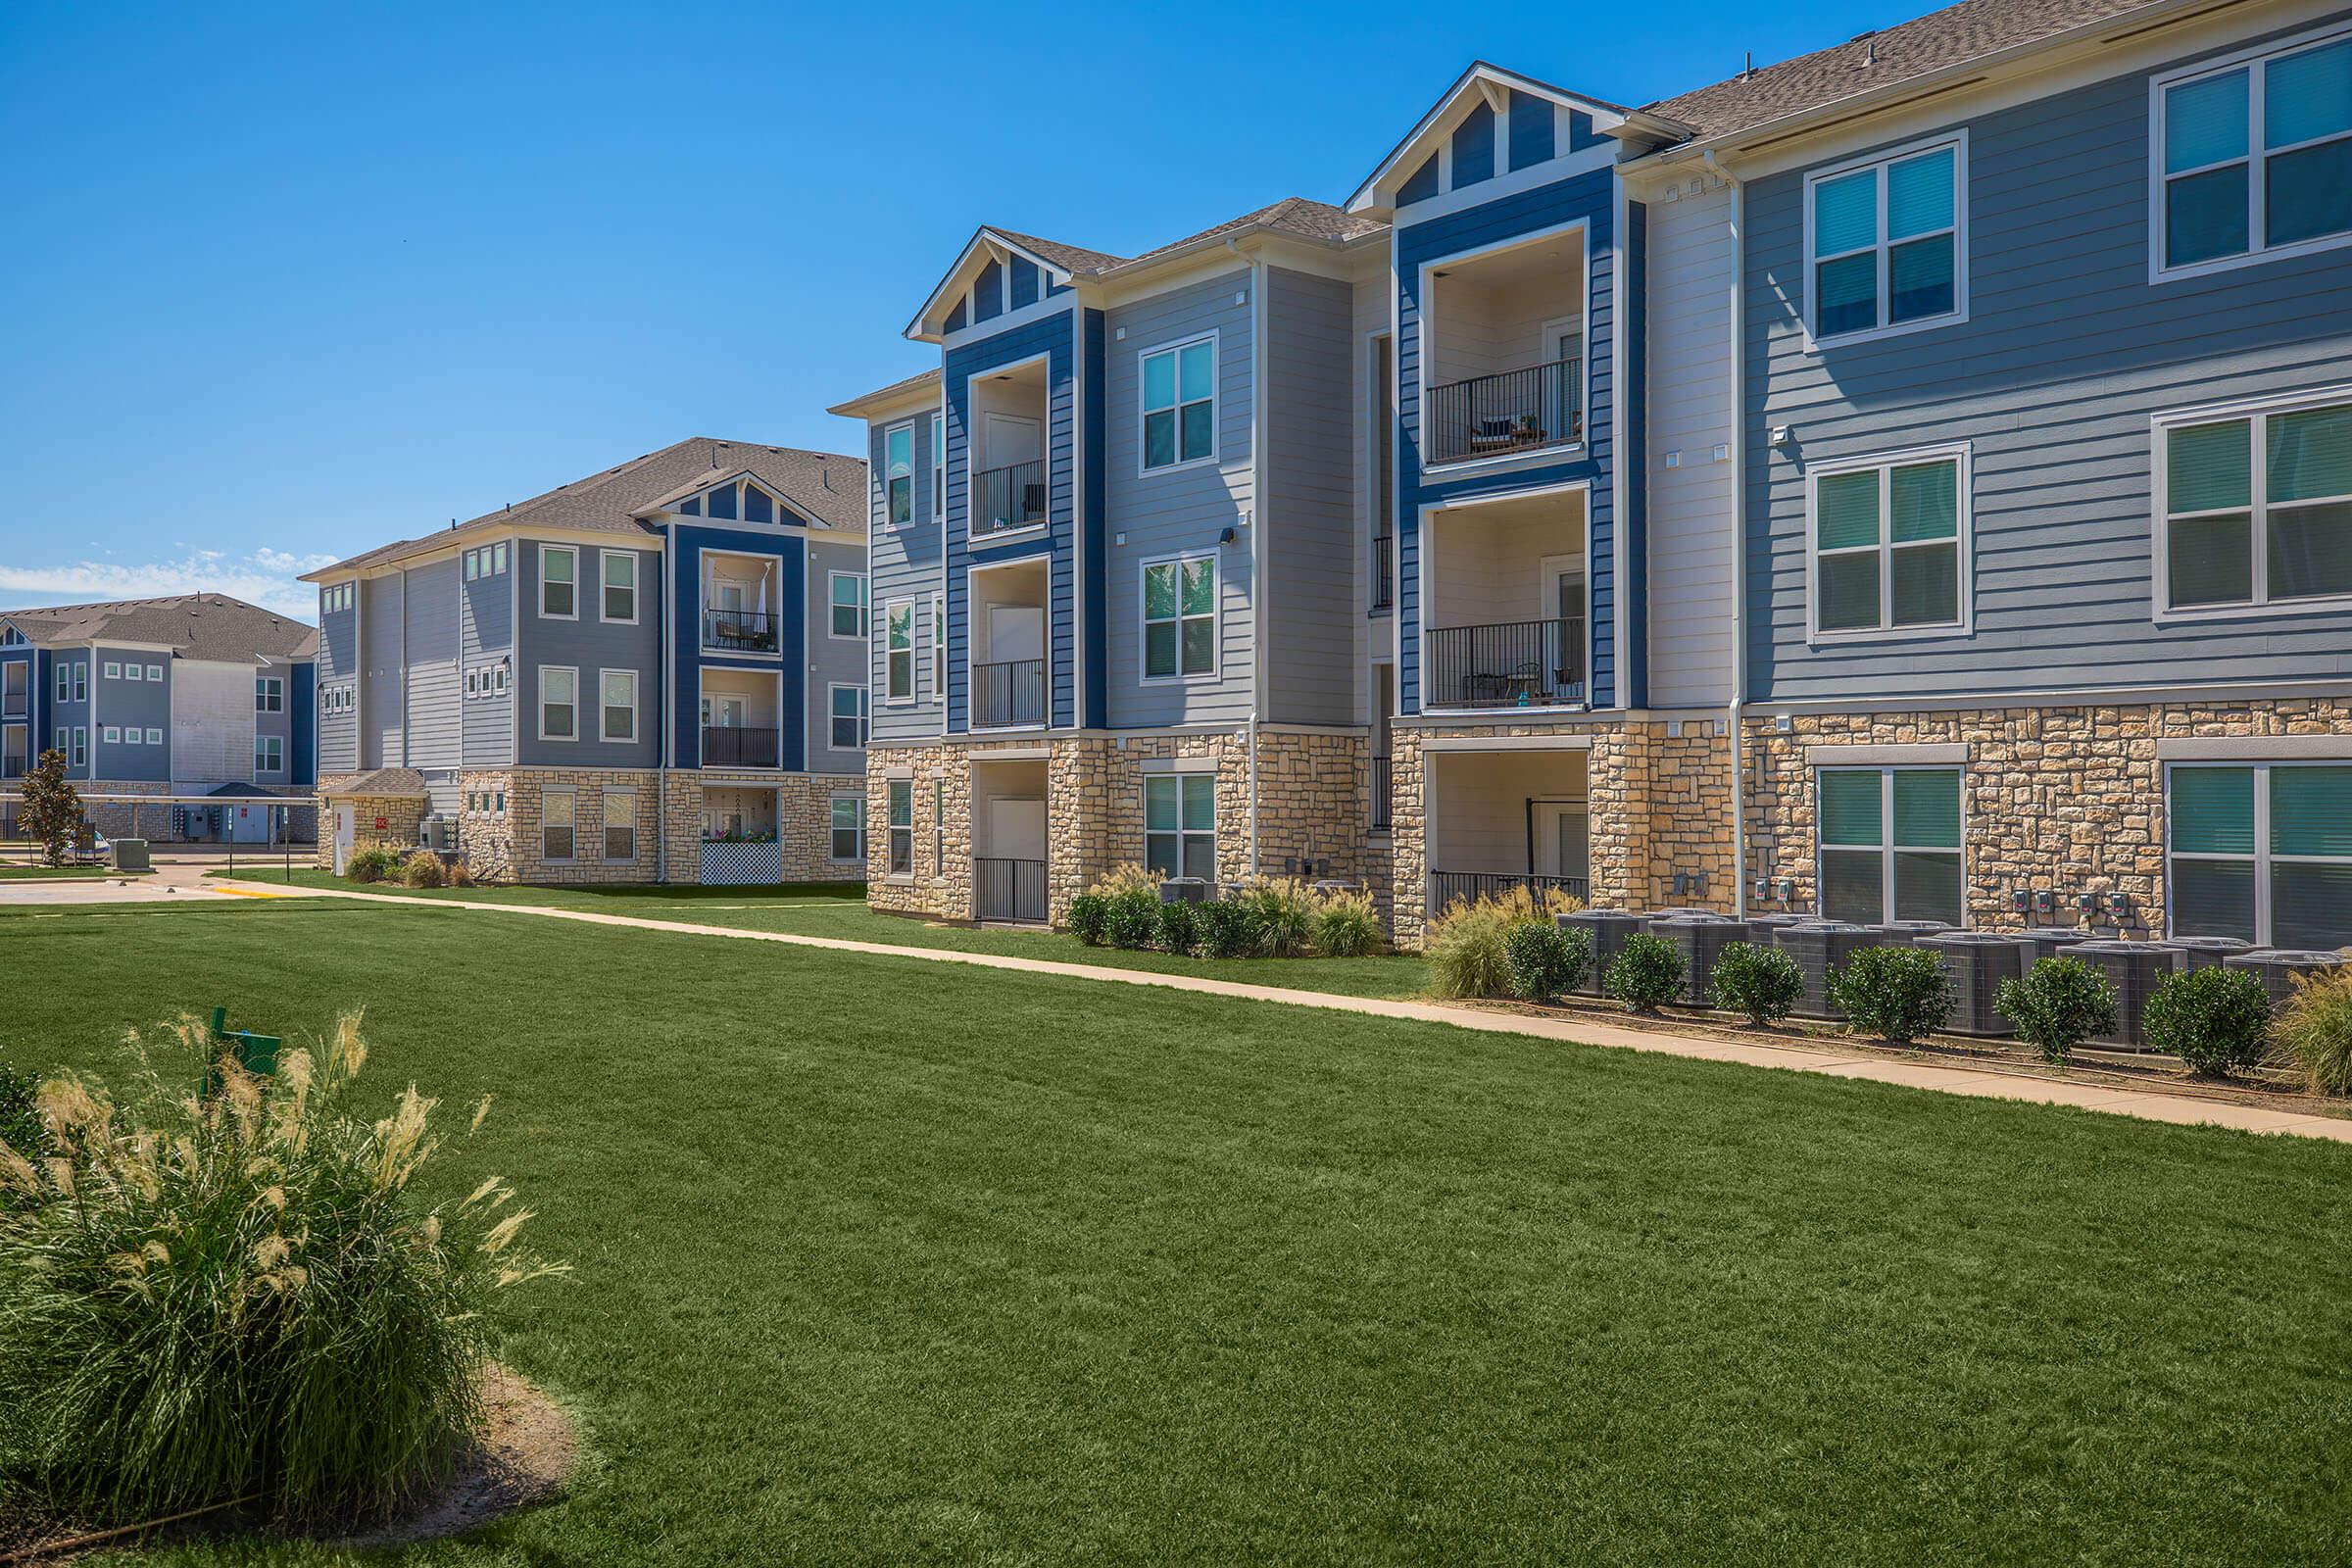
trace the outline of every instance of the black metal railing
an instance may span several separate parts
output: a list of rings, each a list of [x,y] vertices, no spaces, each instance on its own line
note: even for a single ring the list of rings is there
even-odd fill
[[[1422,431],[1424,465],[1436,465],[1577,442],[1584,438],[1583,361],[1578,357],[1430,387]]]
[[[1045,465],[1041,460],[980,471],[973,477],[973,502],[968,530],[973,538],[1044,523],[1047,519],[1047,493]]]
[[[735,652],[774,653],[778,648],[778,617],[772,613],[710,607],[704,613],[704,642],[706,647]]]
[[[1392,759],[1386,756],[1375,756],[1371,760],[1370,827],[1375,830],[1386,830],[1392,826]]]
[[[1478,708],[1551,707],[1581,703],[1585,697],[1585,625],[1581,617],[1424,629],[1424,708]]]
[[[1485,898],[1504,895],[1517,886],[1540,894],[1557,890],[1582,901],[1589,898],[1589,879],[1535,874],[1440,871],[1430,871],[1427,878],[1431,910],[1443,910],[1458,900],[1472,902]]]
[[[985,858],[974,858],[975,914],[978,919],[1041,923],[1048,919],[1047,863],[1042,860]]]
[[[1393,608],[1395,581],[1395,541],[1392,535],[1384,533],[1372,539],[1373,594],[1371,608],[1374,612]]]
[[[1041,659],[973,665],[970,724],[977,728],[991,728],[1045,724],[1046,720],[1046,684],[1045,662]]]
[[[702,731],[702,766],[743,766],[772,768],[779,766],[779,731],[775,728],[705,725]]]

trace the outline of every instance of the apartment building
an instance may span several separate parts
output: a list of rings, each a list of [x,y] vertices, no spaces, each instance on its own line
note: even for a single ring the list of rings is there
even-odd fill
[[[1636,109],[1481,63],[1462,74],[1339,207],[1293,198],[1132,259],[984,227],[906,328],[939,368],[836,408],[868,426],[874,618],[869,883],[876,906],[957,918],[1050,918],[1107,866],[1127,859],[1226,882],[1288,871],[1367,882],[1408,944],[1445,901],[1515,881],[1555,882],[1597,903],[1999,925],[2032,918],[2304,946],[2352,940],[2352,13],[2316,6],[1975,0],[1847,44]]]
[[[336,865],[357,846],[433,841],[463,852],[473,876],[491,881],[751,883],[854,878],[864,874],[865,466],[854,457],[695,437],[461,524],[356,556],[306,577],[319,587],[318,770],[332,819],[319,855]]]
[[[14,819],[21,779],[44,751],[56,750],[100,830],[173,839],[258,841],[292,832],[308,837],[310,809],[276,812],[243,803],[308,793],[313,782],[314,684],[317,633],[297,620],[221,594],[201,594],[0,612],[0,814]],[[172,803],[137,810],[144,797]]]

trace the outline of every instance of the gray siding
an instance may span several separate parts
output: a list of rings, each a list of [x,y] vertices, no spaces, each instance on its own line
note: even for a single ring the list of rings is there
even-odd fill
[[[578,620],[548,618],[538,615],[539,541],[523,540],[514,549],[520,617],[516,640],[514,680],[518,762],[528,765],[644,767],[659,766],[661,723],[662,558],[658,551],[640,549],[637,624],[606,623],[599,618],[599,547],[580,544]],[[578,670],[579,740],[567,742],[538,740],[538,682],[541,665],[570,666]],[[633,743],[607,743],[597,738],[600,670],[634,669],[638,676],[638,739]]]
[[[407,765],[425,770],[451,769],[460,766],[462,713],[460,662],[460,562],[454,557],[404,571],[403,599]]]
[[[2149,109],[2146,74],[2132,74],[1970,122],[1970,320],[1882,341],[1808,352],[1802,338],[1802,171],[1754,181],[1748,188],[1749,511],[1752,686],[1761,698],[1814,702],[1855,695],[1976,694],[2316,677],[2352,673],[2352,610],[2279,611],[2257,618],[2156,624],[2152,618],[2151,414],[2352,381],[2352,270],[2343,251],[2261,264],[2194,279],[2150,285],[2146,181]],[[1811,463],[1964,440],[1974,443],[1974,635],[1807,648],[1803,474]],[[1792,428],[1790,445],[1775,452],[1762,438],[1774,424]]]
[[[1714,460],[1714,450],[1732,441],[1731,329],[1729,293],[1733,274],[1729,187],[1708,176],[1687,176],[1676,201],[1649,200],[1648,401],[1650,703],[1658,707],[1728,703],[1734,689],[1734,463]]]
[[[321,688],[318,710],[318,776],[324,777],[357,770],[359,752],[356,713],[329,713],[323,688],[353,682],[360,672],[356,609],[319,613],[320,644],[317,677]]]
[[[294,720],[298,700],[296,686],[314,680],[312,666],[302,663],[278,663],[256,667],[256,678],[277,678],[281,683],[281,709],[275,712],[261,711],[257,705],[254,721],[255,737],[276,736],[281,740],[282,769],[267,772],[257,770],[251,775],[257,783],[275,785],[291,784],[303,775],[297,757]]]
[[[833,684],[858,685],[866,682],[867,648],[880,649],[880,598],[870,598],[872,636],[864,643],[831,637],[830,577],[833,572],[865,573],[867,563],[862,541],[827,541],[813,534],[808,540],[805,624],[808,628],[808,655],[804,678],[808,684],[806,755],[809,771],[863,775],[863,751],[837,751],[830,748],[830,688]],[[918,693],[928,689],[928,673],[918,669]],[[923,595],[919,620],[927,619],[928,594]],[[918,651],[928,647],[927,627],[918,639]],[[932,736],[936,736],[936,710],[917,709],[933,715]],[[871,690],[881,690],[878,669]],[[878,714],[882,710],[878,702],[870,710]]]
[[[94,778],[109,780],[167,781],[172,777],[170,677],[173,661],[170,654],[100,647],[91,656],[91,682],[97,722],[90,740]],[[108,726],[137,726],[143,739],[137,744],[106,744],[103,730]],[[138,682],[104,677],[107,663],[137,663],[142,677]],[[148,682],[143,678],[146,664],[160,664],[167,678],[162,682]],[[161,730],[166,744],[151,746],[144,744],[143,734],[149,726]]]
[[[915,481],[913,519],[898,529],[885,527],[884,434],[899,418],[880,420],[870,426],[868,571],[870,601],[877,618],[871,645],[870,687],[875,695],[871,735],[877,744],[935,741],[943,728],[945,693],[934,690],[930,601],[942,588],[943,497],[936,509],[931,494],[931,410],[913,415]],[[882,605],[894,598],[916,600],[916,704],[890,708],[878,700],[886,685],[879,616]],[[811,641],[820,641],[830,619],[822,600],[822,571],[835,568],[815,563],[815,556],[833,556],[832,550],[812,551]],[[825,737],[815,726],[826,699],[822,689],[811,689],[810,759],[819,759]]]
[[[362,726],[360,769],[407,765],[404,745],[406,716],[403,632],[405,624],[404,574],[397,573],[365,580],[360,584],[363,682],[358,714]]]
[[[514,697],[512,664],[514,576],[511,551],[509,572],[462,584],[460,601],[461,701],[464,712],[464,758],[466,768],[505,766],[514,760]],[[479,696],[469,701],[463,699],[463,669],[472,668],[485,674],[503,662],[509,664],[510,691],[504,696]]]
[[[1357,627],[1367,596],[1356,575],[1361,560],[1354,443],[1358,348],[1353,329],[1353,290],[1345,282],[1269,267],[1266,272],[1267,492],[1259,520],[1266,554],[1267,717],[1278,722],[1351,724],[1357,713]]]
[[[1105,469],[1109,554],[1106,583],[1107,707],[1112,727],[1246,720],[1250,708],[1253,664],[1250,535],[1246,514],[1257,508],[1251,485],[1252,318],[1248,270],[1240,270],[1107,313]],[[1142,564],[1157,557],[1207,551],[1219,557],[1220,668],[1215,680],[1146,685],[1141,678]],[[1216,331],[1217,441],[1215,462],[1152,475],[1141,472],[1140,358],[1148,351],[1211,330]],[[1220,547],[1217,536],[1228,526],[1239,529],[1236,544]]]

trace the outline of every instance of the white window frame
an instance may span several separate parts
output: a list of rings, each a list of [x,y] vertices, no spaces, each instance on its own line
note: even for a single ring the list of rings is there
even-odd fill
[[[122,744],[122,732],[120,726],[110,724],[101,726],[101,744],[116,745]]]
[[[575,546],[543,543],[540,548],[539,595],[537,605],[539,618],[575,621],[579,619],[579,597],[581,586],[579,568],[579,549]],[[546,568],[547,560],[554,555],[564,555],[571,561],[571,576],[572,606],[569,613],[550,612],[547,608],[547,594],[550,584]]]
[[[886,530],[911,525],[914,519],[914,493],[915,475],[914,453],[915,423],[911,418],[887,425],[882,432],[882,470],[880,484],[882,509],[881,527]],[[903,478],[906,488],[906,515],[903,518],[893,517],[891,502],[891,486]],[[890,455],[891,441],[903,433],[906,446],[904,474],[897,472],[899,465]]]
[[[120,680],[122,676],[122,663],[118,661],[107,661],[104,665],[104,678],[111,680]]]
[[[1221,448],[1222,388],[1219,380],[1221,366],[1221,340],[1219,330],[1211,329],[1139,349],[1135,356],[1136,400],[1137,476],[1156,477],[1196,467],[1213,466],[1219,462]],[[1180,357],[1176,362],[1175,402],[1169,406],[1176,418],[1176,462],[1155,466],[1149,465],[1146,419],[1152,411],[1146,403],[1147,366],[1150,360],[1160,355],[1180,356],[1182,349],[1202,343],[1209,346],[1209,450],[1203,457],[1182,459],[1182,411],[1186,405],[1182,397]]]
[[[929,416],[932,447],[930,519],[934,524],[945,524],[947,513],[946,481],[948,473],[944,413],[934,412]]]
[[[145,666],[137,662],[129,662],[122,666],[122,680],[135,683],[143,683],[145,676]]]
[[[278,676],[257,676],[256,712],[280,713],[284,711],[283,678]]]
[[[570,744],[579,741],[578,710],[580,706],[577,681],[578,666],[540,665],[535,706],[537,710],[537,738],[544,742]],[[548,679],[551,674],[568,675],[570,683],[571,735],[551,735],[547,730],[546,719],[550,704],[548,694]]]
[[[2264,164],[2268,157],[2338,139],[2332,136],[2271,150],[2263,144],[2267,61],[2352,36],[2352,26],[2338,22],[2286,38],[2247,47],[2149,77],[2148,159],[2148,281],[2158,284],[2352,246],[2352,232],[2324,236],[2275,247],[2266,247],[2267,196]],[[2248,251],[2171,268],[2165,264],[2165,197],[2168,181],[2242,162],[2248,166]],[[2248,72],[2249,134],[2247,155],[2168,175],[2165,169],[2166,98],[2168,90],[2201,78],[2228,74],[2240,69]]]
[[[605,864],[632,864],[637,858],[636,792],[630,788],[608,788],[603,790],[600,805],[600,858]],[[628,834],[628,854],[621,856],[612,854],[612,835],[614,829],[612,806],[616,798],[628,802],[621,828]]]
[[[1173,875],[1185,876],[1187,840],[1206,839],[1213,881],[1217,858],[1217,838],[1215,789],[1211,775],[1211,826],[1205,830],[1186,829],[1183,824],[1184,790],[1186,778],[1203,776],[1197,773],[1170,772],[1148,774],[1140,781],[1138,801],[1143,829],[1146,864],[1150,863],[1151,839],[1172,837],[1177,841]],[[1151,829],[1150,797],[1155,785],[1169,785],[1176,791],[1177,827],[1171,831]]]
[[[599,713],[599,742],[612,744],[635,744],[639,738],[640,680],[638,671],[630,668],[599,668],[598,710]],[[605,684],[608,678],[625,676],[629,685],[629,701],[626,708],[629,717],[628,732],[624,735],[614,735],[609,732],[608,723],[610,706],[606,699]]]
[[[75,767],[83,767],[88,764],[89,755],[89,733],[86,726],[76,724],[73,731],[72,765]]]
[[[89,662],[85,659],[74,662],[74,702],[80,703],[88,701],[89,693]]]
[[[1829,845],[1825,839],[1821,777],[1830,772],[1877,774],[1880,782],[1880,841],[1876,849],[1881,858],[1882,918],[1877,924],[1896,921],[1895,857],[1899,854],[1955,855],[1959,864],[1959,918],[1954,929],[1970,929],[1969,769],[1964,763],[1933,763],[1850,764],[1815,760],[1810,767],[1813,810],[1814,903],[1817,916],[1826,919],[1826,881],[1824,852],[1855,854],[1865,851],[1864,845]],[[1895,841],[1892,778],[1896,772],[1949,772],[1958,774],[1959,847],[1902,845]]]
[[[945,781],[934,779],[931,795],[933,804],[932,844],[933,851],[932,875],[934,880],[945,880]]]
[[[887,600],[884,605],[883,647],[885,674],[885,705],[899,707],[914,705],[918,700],[915,610],[917,601],[910,597]],[[894,617],[903,612],[906,617],[906,645],[903,651],[906,676],[904,694],[899,691],[897,682],[898,661],[903,653],[891,647]]]
[[[601,623],[633,626],[640,623],[641,562],[638,553],[632,550],[599,549],[599,619]],[[619,589],[620,585],[607,583],[606,576],[610,564],[623,560],[628,565],[629,579],[626,588],[629,598],[629,613],[624,617],[609,615],[607,594]]]
[[[2278,854],[2271,849],[2271,774],[2281,768],[2346,765],[2341,758],[2300,760],[2251,757],[2241,760],[2167,761],[2163,767],[2165,930],[2168,938],[2175,934],[2174,865],[2177,858],[2254,865],[2255,947],[2273,946],[2272,871],[2275,860],[2298,864],[2346,865],[2340,858]],[[2183,857],[2174,849],[2174,779],[2179,772],[2199,770],[2249,771],[2253,774],[2252,853],[2242,855],[2218,852],[2189,852]]]
[[[828,637],[834,640],[864,642],[869,634],[869,582],[864,574],[831,569],[827,574],[827,608]],[[842,607],[836,597],[836,584],[845,578],[858,584],[857,606],[858,627],[854,633],[844,633],[838,630],[836,611]]]
[[[61,662],[55,665],[56,677],[56,701],[61,704],[72,702],[72,667],[69,662]]]
[[[159,727],[150,726],[145,729],[146,744],[152,746],[162,745],[164,741],[163,730]]]
[[[578,861],[578,803],[576,790],[568,786],[548,788],[542,791],[539,829],[539,858],[543,862],[570,864]],[[548,803],[560,799],[569,804],[569,821],[564,825],[570,837],[566,855],[549,855],[547,836],[551,827],[547,817]]]
[[[1804,472],[1805,581],[1808,641],[1814,645],[1852,642],[1893,642],[1972,636],[1973,632],[1973,442],[1964,442],[1811,464]],[[1932,542],[1897,547],[1892,541],[1890,471],[1895,468],[1921,466],[1948,460],[1957,463],[1957,620],[1927,625],[1892,626],[1892,553],[1899,548],[1920,548]],[[1880,626],[1876,628],[1824,630],[1820,624],[1818,497],[1820,480],[1869,469],[1881,471]]]
[[[256,736],[255,773],[282,774],[285,770],[283,738],[272,735]]]
[[[944,704],[947,695],[948,679],[948,649],[946,610],[946,595],[942,592],[931,595],[931,650],[932,701]]]
[[[2271,503],[2267,497],[2267,421],[2272,416],[2352,404],[2352,382],[2322,389],[2160,413],[2151,416],[2151,487],[2152,503],[2151,619],[2160,624],[2335,611],[2352,602],[2352,594],[2271,600],[2269,596],[2268,531]],[[2175,607],[2170,603],[2169,507],[2169,433],[2173,428],[2237,420],[2250,420],[2250,505],[2253,600],[2247,604]],[[2285,503],[2291,507],[2326,505],[2326,501]]]
[[[1208,550],[1158,556],[1138,563],[1137,672],[1140,685],[1156,686],[1213,683],[1221,678],[1223,583],[1221,552]],[[1211,626],[1211,665],[1207,671],[1188,674],[1183,671],[1183,629],[1185,620],[1201,617],[1185,615],[1182,611],[1182,574],[1183,563],[1207,559],[1212,566],[1212,609],[1208,616]],[[1148,578],[1152,566],[1175,564],[1178,572],[1177,673],[1157,676],[1149,673],[1148,657],[1149,626],[1153,623],[1148,612]]]
[[[911,881],[914,875],[914,790],[912,777],[888,779],[885,784],[886,808],[885,813],[886,841],[885,875],[893,881]],[[902,791],[906,802],[906,821],[903,826],[896,818]],[[904,869],[899,866],[902,841],[904,845]]]
[[[1971,318],[1969,131],[1962,128],[1827,166],[1806,173],[1801,214],[1804,232],[1803,320],[1807,352],[1965,324]],[[1889,254],[1893,243],[1887,238],[1887,167],[1948,146],[1953,150],[1953,312],[1892,324],[1886,319],[1891,309]],[[1876,253],[1880,322],[1873,327],[1823,337],[1817,327],[1818,292],[1814,190],[1819,184],[1877,167]],[[1906,242],[1926,238],[1942,230],[1905,237]]]
[[[832,751],[846,753],[863,750],[867,744],[870,721],[870,705],[868,699],[868,687],[862,683],[828,683],[827,723],[827,748]],[[835,693],[852,692],[857,693],[856,715],[858,742],[853,746],[844,746],[838,743],[835,726],[843,716],[835,709]]]
[[[836,864],[862,863],[866,858],[867,824],[866,820],[867,799],[862,793],[837,792],[829,796],[828,814],[828,858]],[[839,827],[836,820],[842,804],[855,802],[855,853],[846,857],[837,853]]]
[[[163,677],[163,665],[156,663],[151,663],[146,666],[146,680],[152,683],[161,681]]]

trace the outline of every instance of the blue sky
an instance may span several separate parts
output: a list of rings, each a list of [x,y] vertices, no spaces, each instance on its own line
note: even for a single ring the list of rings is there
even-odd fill
[[[1338,202],[1471,58],[1484,57],[1603,98],[1639,103],[1830,43],[1917,13],[1855,0],[1766,12],[1706,0],[1662,26],[1646,8],[1224,4],[1110,10],[1082,6],[609,7],[27,4],[0,15],[1,298],[10,373],[1,377],[0,607],[213,588],[307,613],[297,570],[530,495],[692,433],[851,451],[858,434],[824,406],[923,367],[926,353],[897,333],[973,228],[986,220],[1128,255],[1293,193]]]

